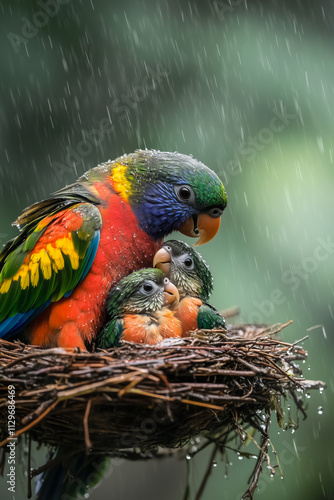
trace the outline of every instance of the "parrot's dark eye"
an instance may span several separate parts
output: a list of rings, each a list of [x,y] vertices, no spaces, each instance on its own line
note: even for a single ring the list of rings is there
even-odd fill
[[[184,268],[188,271],[192,271],[194,268],[194,261],[192,257],[188,254],[188,255],[186,254],[185,256],[181,256],[181,261]]]
[[[182,187],[179,191],[179,194],[182,199],[187,200],[190,198],[191,194],[190,189],[186,187]]]
[[[195,195],[193,191],[190,186],[186,185],[182,185],[180,186],[176,186],[174,189],[177,196],[180,201],[185,201],[191,203],[195,201]]]
[[[169,280],[166,276],[164,279],[164,285],[167,285],[169,282]]]
[[[157,287],[155,283],[153,281],[147,280],[149,281],[144,282],[140,289],[140,293],[144,294],[145,295],[150,295],[155,291]]]

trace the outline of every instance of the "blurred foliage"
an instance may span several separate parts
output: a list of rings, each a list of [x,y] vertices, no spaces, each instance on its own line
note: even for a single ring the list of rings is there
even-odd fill
[[[212,301],[216,307],[240,306],[243,321],[260,320],[270,323],[294,319],[296,325],[283,335],[290,341],[303,337],[311,326],[324,325],[313,330],[304,345],[310,353],[306,376],[327,381],[328,388],[323,395],[313,395],[309,401],[308,418],[293,437],[289,432],[275,436],[274,445],[283,456],[284,483],[265,472],[257,498],[333,498],[332,422],[334,375],[332,355],[334,252],[330,245],[318,252],[319,242],[334,241],[332,222],[333,209],[334,99],[333,41],[334,37],[334,4],[330,1],[201,1],[141,0],[118,2],[63,0],[56,15],[39,14],[47,1],[1,0],[0,5],[1,48],[0,171],[0,239],[2,243],[16,232],[9,225],[25,206],[48,195],[98,163],[141,147],[190,153],[217,171],[225,181],[230,203],[222,219],[221,231],[215,240],[201,249],[215,276],[215,291]],[[182,498],[186,465],[168,461],[163,463],[129,464],[114,466],[112,474],[90,497],[96,499],[105,497],[105,492],[114,489],[116,498]],[[204,499],[240,498],[253,463],[232,457],[227,480],[220,462],[215,469]],[[193,460],[191,472],[194,485],[205,470],[205,456]],[[110,130],[90,141],[103,121],[111,121]],[[324,407],[323,415],[316,413],[319,405]],[[25,36],[26,43],[14,36]]]

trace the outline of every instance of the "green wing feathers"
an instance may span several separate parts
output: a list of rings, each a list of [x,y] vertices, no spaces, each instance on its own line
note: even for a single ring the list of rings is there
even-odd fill
[[[224,317],[220,315],[218,311],[213,307],[208,304],[204,303],[200,308],[199,306],[197,321],[199,329],[211,329],[222,328],[226,329],[226,325]]]
[[[107,349],[111,347],[120,347],[120,341],[123,333],[124,325],[124,321],[120,318],[112,320],[105,324],[103,328],[98,337],[98,342],[97,347],[103,349]]]

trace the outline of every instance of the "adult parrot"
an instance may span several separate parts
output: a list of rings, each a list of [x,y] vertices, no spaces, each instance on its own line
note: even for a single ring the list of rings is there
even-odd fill
[[[182,337],[182,328],[181,323],[172,312],[171,307],[177,307],[179,296],[178,290],[159,269],[148,268],[134,272],[122,279],[108,295],[107,304],[108,319],[97,339],[98,347],[107,348],[119,344],[119,339],[140,343],[155,344],[168,337]]]
[[[105,317],[107,292],[123,277],[134,271],[151,265],[155,252],[161,247],[164,237],[175,230],[192,237],[198,237],[197,246],[212,239],[218,230],[221,216],[227,202],[224,186],[216,174],[202,163],[187,155],[151,150],[138,150],[132,153],[102,164],[90,170],[74,183],[58,191],[45,200],[28,207],[14,223],[21,229],[20,235],[7,243],[0,254],[0,336],[7,339],[17,335],[34,345],[88,348],[102,327]]]
[[[175,310],[175,316],[181,321],[183,332],[183,337],[188,336],[190,331],[198,329],[205,329],[226,328],[225,320],[214,307],[207,302],[213,290],[213,280],[211,272],[208,265],[196,250],[183,241],[171,240],[165,242],[162,248],[154,255],[153,266],[163,271],[176,286],[180,296],[180,300]]]

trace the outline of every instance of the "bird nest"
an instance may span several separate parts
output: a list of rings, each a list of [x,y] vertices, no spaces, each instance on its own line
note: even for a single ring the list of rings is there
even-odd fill
[[[264,461],[269,460],[267,452],[271,412],[275,410],[279,425],[286,426],[282,405],[283,399],[292,399],[302,416],[306,417],[301,392],[324,386],[321,382],[305,380],[298,362],[306,359],[308,353],[296,342],[292,344],[278,340],[277,335],[287,324],[271,327],[244,325],[228,331],[196,331],[191,337],[182,339],[169,339],[155,346],[142,345],[124,342],[121,348],[89,353],[60,348],[44,349],[15,342],[0,341],[0,411],[1,445],[5,450],[10,440],[23,434],[40,443],[51,445],[63,444],[76,452],[83,451],[135,459],[164,456],[166,448],[187,450],[186,444],[196,436],[204,436],[204,443],[198,449],[215,442],[215,450],[223,451],[230,436],[237,437],[241,445],[248,437],[254,441],[251,429],[259,430],[258,459],[245,497],[252,498]],[[8,397],[9,386],[15,390],[15,431],[9,418]],[[33,475],[47,468],[43,465]]]

